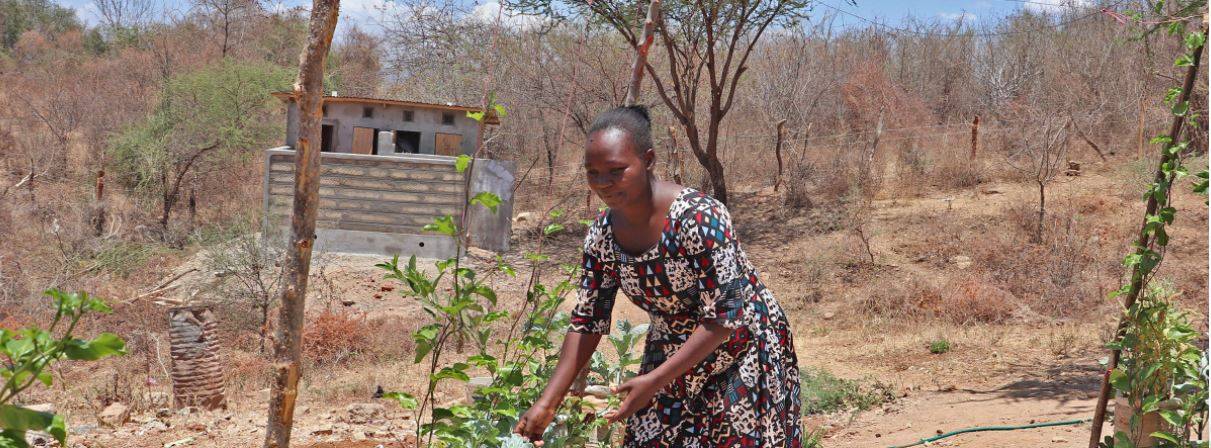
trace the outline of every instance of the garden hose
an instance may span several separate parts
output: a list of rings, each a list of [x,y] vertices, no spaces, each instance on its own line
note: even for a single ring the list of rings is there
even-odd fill
[[[945,438],[964,433],[991,431],[1005,431],[1045,427],[1056,426],[1063,426],[1080,424],[1090,422],[1092,419],[1082,419],[1078,420],[1072,420],[1052,422],[1047,422],[1016,426],[998,426],[976,427],[962,429],[949,432],[932,437],[923,439],[911,444],[893,446],[889,448],[906,448],[929,443]]]

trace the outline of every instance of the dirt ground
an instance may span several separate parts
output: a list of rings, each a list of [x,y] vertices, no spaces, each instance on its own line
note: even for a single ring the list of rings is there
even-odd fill
[[[913,239],[940,228],[938,220],[1001,219],[1006,208],[1031,200],[1036,193],[1030,184],[991,182],[968,191],[935,194],[909,199],[881,200],[876,203],[871,247],[876,263],[852,263],[866,256],[847,231],[796,233],[795,228],[819,225],[820,216],[782,216],[777,196],[768,190],[738,192],[733,211],[743,246],[791,318],[801,365],[827,370],[842,378],[883,383],[896,393],[897,399],[864,412],[805,417],[805,428],[824,431],[824,447],[873,447],[906,444],[944,432],[979,426],[1014,425],[1091,418],[1102,369],[1097,361],[1107,353],[1099,347],[1115,324],[1115,305],[1104,298],[1064,319],[1045,319],[1017,316],[1000,324],[962,324],[934,319],[873,317],[854,312],[854,301],[912,277],[942,287],[969,267],[924,250]],[[338,447],[415,446],[409,433],[413,426],[411,414],[376,403],[368,396],[377,384],[393,389],[418,390],[424,375],[422,369],[404,360],[387,363],[327,368],[305,374],[294,438],[298,447]],[[73,446],[110,447],[180,446],[197,447],[258,446],[263,436],[267,389],[248,390],[245,383],[235,383],[229,410],[162,417],[139,415],[118,429],[96,428],[89,417],[72,418]],[[400,297],[395,285],[381,280],[380,257],[326,254],[318,258],[324,277],[311,307],[344,307],[376,318],[399,320],[405,329],[419,326],[423,315],[415,303]],[[1140,207],[1134,199],[1105,194],[1116,185],[1115,173],[1093,171],[1054,186],[1048,197],[1051,203],[1098,207],[1103,218],[1082,225],[1106,226],[1108,232],[1136,221]],[[1089,424],[1009,431],[961,434],[935,443],[931,446],[1004,447],[1085,447]],[[1187,249],[1171,252],[1168,271],[1193,271],[1194,287],[1205,297],[1207,264],[1206,213],[1199,198],[1181,197],[1180,220],[1174,235]],[[555,263],[577,261],[581,227],[547,243]],[[525,279],[494,278],[503,306],[520,302]],[[615,320],[644,321],[647,317],[636,307],[621,299],[615,309]],[[954,347],[945,354],[929,353],[929,341],[944,336]],[[505,259],[521,266],[528,243],[519,240]],[[1113,250],[1126,247],[1127,236],[1109,235]],[[437,401],[458,399],[459,390],[442,390]],[[812,261],[824,259],[832,266],[820,275]],[[1111,289],[1117,280],[1109,274],[1101,283]]]

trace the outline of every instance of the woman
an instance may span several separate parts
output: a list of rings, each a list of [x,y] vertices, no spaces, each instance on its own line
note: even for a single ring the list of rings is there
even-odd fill
[[[787,318],[738,245],[726,207],[698,191],[655,178],[649,116],[641,107],[619,107],[601,114],[590,127],[584,161],[589,187],[610,207],[596,218],[585,239],[579,300],[571,315],[571,324],[554,374],[538,401],[521,418],[515,432],[538,442],[576,376],[610,328],[612,305],[619,289],[649,314],[651,322],[639,375],[614,389],[615,394],[626,394],[619,408],[604,415],[611,423],[626,420],[625,447],[800,447],[800,408],[798,368]]]

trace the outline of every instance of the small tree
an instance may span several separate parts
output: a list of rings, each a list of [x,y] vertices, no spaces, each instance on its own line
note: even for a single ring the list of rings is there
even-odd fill
[[[146,120],[128,129],[114,139],[111,149],[112,157],[120,181],[159,198],[161,207],[159,222],[162,239],[167,239],[171,213],[180,200],[187,181],[196,180],[220,168],[214,162],[227,158],[249,156],[275,133],[278,127],[264,118],[270,111],[272,98],[267,94],[289,86],[289,72],[271,65],[225,60],[219,64],[169,79],[157,109]]]
[[[685,130],[688,143],[699,163],[709,174],[715,197],[725,203],[729,200],[724,170],[718,154],[721,123],[735,103],[738,83],[748,67],[749,58],[767,29],[776,24],[788,25],[806,16],[810,1],[804,0],[666,0],[661,2],[662,17],[656,27],[665,61],[648,61],[646,68],[662,101]],[[509,0],[508,4],[525,12],[563,17],[563,11],[575,11],[585,16],[584,20],[600,20],[616,31],[633,47],[641,46],[641,31],[646,2],[619,0]]]
[[[208,267],[225,275],[225,280],[220,287],[225,299],[247,305],[256,313],[259,338],[258,350],[262,354],[266,353],[266,342],[269,332],[269,311],[280,293],[284,277],[280,261],[285,252],[281,245],[275,244],[279,239],[271,237],[264,237],[254,234],[245,234],[212,251],[207,258]]]
[[[1068,140],[1070,136],[1071,121],[1057,117],[1038,114],[1045,117],[1031,120],[1024,128],[1021,139],[1015,142],[1016,146],[1008,159],[1008,164],[1028,177],[1037,185],[1039,197],[1038,208],[1038,218],[1035,231],[1032,237],[1032,242],[1041,243],[1046,210],[1046,188],[1066,167],[1068,147]]]

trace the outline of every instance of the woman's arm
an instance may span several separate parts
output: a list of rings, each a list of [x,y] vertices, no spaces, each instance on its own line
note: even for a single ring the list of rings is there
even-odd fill
[[[667,360],[649,373],[635,377],[614,389],[615,393],[627,393],[626,397],[617,410],[608,412],[603,416],[612,423],[623,420],[649,404],[652,398],[657,392],[703,360],[728,339],[734,330],[712,322],[705,321],[695,329],[685,343]]]
[[[587,334],[568,332],[561,348],[558,362],[548,384],[537,401],[520,419],[514,431],[532,441],[541,443],[542,435],[579,372],[588,362],[600,341],[602,334]]]

